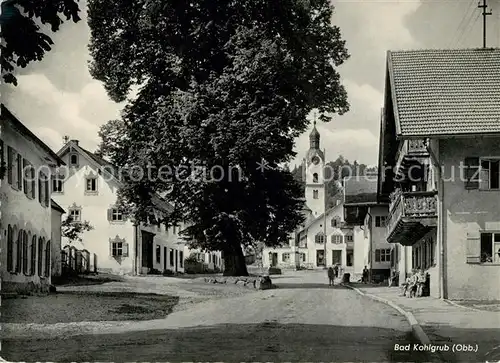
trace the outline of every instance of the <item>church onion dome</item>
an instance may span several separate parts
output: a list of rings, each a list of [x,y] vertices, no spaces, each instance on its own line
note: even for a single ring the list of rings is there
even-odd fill
[[[309,136],[310,144],[310,148],[313,149],[319,149],[320,145],[320,135],[317,129],[316,128],[316,121],[314,121],[313,129],[312,130]]]

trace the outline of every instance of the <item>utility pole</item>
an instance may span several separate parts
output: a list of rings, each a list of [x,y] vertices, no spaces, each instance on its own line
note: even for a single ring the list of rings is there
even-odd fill
[[[323,171],[324,193],[324,218],[323,223],[324,245],[324,254],[325,270],[327,267],[327,230],[326,226],[327,222],[327,184],[325,176],[325,164],[323,164]],[[323,161],[326,162],[326,147],[324,150],[324,157]]]
[[[487,28],[486,26],[487,22],[487,17],[488,15],[492,15],[492,11],[488,12],[486,11],[488,6],[487,4],[487,0],[483,0],[483,3],[478,3],[478,8],[482,8],[483,10],[482,17],[483,15],[483,48],[486,48]]]

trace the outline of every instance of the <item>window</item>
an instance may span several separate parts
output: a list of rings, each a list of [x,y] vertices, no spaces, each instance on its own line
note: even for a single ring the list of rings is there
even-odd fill
[[[318,173],[314,173],[313,176],[313,183],[318,183]]]
[[[171,249],[169,251],[169,256],[170,266],[174,266],[174,251],[175,250]]]
[[[345,236],[345,241],[348,242],[353,242],[353,235],[349,234]]]
[[[86,185],[85,190],[86,194],[97,194],[97,177],[87,177],[86,180]]]
[[[110,254],[114,257],[122,256],[123,252],[123,243],[121,242],[112,242],[112,254]]]
[[[375,252],[375,262],[390,262],[391,250],[389,249],[376,249]]]
[[[290,260],[290,253],[283,253],[282,256],[282,262],[289,262]]]
[[[15,151],[9,146],[7,148],[7,167],[8,183],[13,186],[17,185],[16,170],[14,166],[15,155]]]
[[[183,265],[183,261],[184,259],[183,255],[183,251],[179,251],[179,265],[182,269]]]
[[[317,235],[316,233],[315,239],[315,243],[320,244],[324,244],[325,242],[325,238],[324,234],[320,233],[318,233]]]
[[[43,257],[44,239],[41,237],[39,237],[38,242],[38,276],[42,276],[43,272]]]
[[[70,166],[76,166],[77,168],[78,164],[78,154],[71,154],[70,157]]]
[[[57,175],[52,181],[52,192],[55,193],[63,193],[63,187],[64,177],[60,175]]]
[[[161,249],[160,245],[156,245],[156,261],[157,263],[161,263]]]
[[[81,208],[75,207],[70,207],[69,210],[69,214],[72,218],[73,221],[77,222],[81,222]]]
[[[496,159],[481,159],[480,175],[479,184],[480,189],[493,190],[500,190],[500,160]]]
[[[51,256],[50,240],[46,242],[45,255],[45,277],[50,277]]]
[[[338,227],[340,224],[340,219],[339,217],[335,217],[333,218],[332,218],[331,222],[331,226],[334,227]]]
[[[29,242],[28,235],[25,230],[23,233],[22,252],[22,262],[23,260],[22,269],[24,274],[28,276],[29,271],[29,267],[28,262],[29,262],[28,257],[28,244]]]
[[[500,263],[500,233],[481,233],[480,247],[481,259],[480,258],[481,263]]]
[[[342,244],[343,242],[343,236],[341,235],[336,235],[336,234],[331,236],[331,243],[338,244]]]
[[[39,191],[38,196],[39,194],[39,203],[43,206],[48,207],[50,203],[49,182],[48,178],[43,172],[39,172],[38,187]]]
[[[319,199],[319,197],[318,190],[313,190],[313,199]]]
[[[37,239],[36,235],[32,237],[30,251],[30,273],[31,275],[35,275],[36,271],[36,245]]]
[[[14,259],[13,261],[14,255],[14,237],[15,239],[14,232],[15,232],[11,226],[12,225],[8,225],[7,234],[7,271],[12,272],[14,271]]]
[[[108,210],[108,220],[111,222],[120,222],[124,221],[124,219],[123,212],[118,208],[113,207]]]
[[[306,254],[304,253],[300,253],[301,261],[304,262],[306,261]]]
[[[376,216],[375,219],[375,226],[378,227],[385,227],[386,225],[386,217],[384,216]]]

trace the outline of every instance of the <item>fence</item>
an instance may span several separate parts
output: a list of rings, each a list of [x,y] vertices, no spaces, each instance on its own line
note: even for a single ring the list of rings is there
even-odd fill
[[[66,245],[61,251],[62,275],[78,274],[95,273],[97,272],[97,256],[93,253],[86,250],[77,250],[76,247]]]

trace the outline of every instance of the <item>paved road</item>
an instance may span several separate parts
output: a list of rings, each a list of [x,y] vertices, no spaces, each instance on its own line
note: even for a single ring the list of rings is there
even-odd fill
[[[2,357],[11,361],[229,361],[437,361],[437,357],[424,356],[420,354],[394,352],[394,345],[413,343],[406,320],[392,308],[360,296],[350,289],[337,286],[330,288],[324,283],[324,273],[305,272],[292,276],[284,276],[273,279],[279,288],[275,290],[261,291],[241,296],[203,302],[182,311],[177,311],[165,319],[144,322],[104,324],[99,323],[57,327],[43,333],[37,332],[15,338],[3,338]]]

